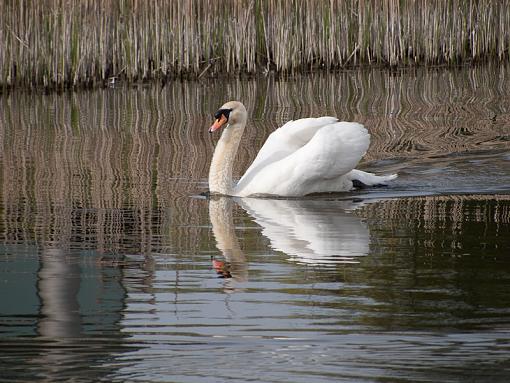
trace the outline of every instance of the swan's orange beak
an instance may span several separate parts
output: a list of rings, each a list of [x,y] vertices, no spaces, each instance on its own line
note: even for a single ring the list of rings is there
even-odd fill
[[[211,133],[217,130],[223,126],[227,121],[227,118],[222,114],[213,124],[209,129],[209,133]]]

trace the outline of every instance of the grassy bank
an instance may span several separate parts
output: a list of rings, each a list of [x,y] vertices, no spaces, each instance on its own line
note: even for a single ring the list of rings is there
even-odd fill
[[[508,60],[510,56],[510,1],[436,0],[401,1],[397,0],[186,0],[105,0],[5,0],[0,3],[0,87],[26,86],[64,87],[105,83],[109,78],[118,77],[131,81],[180,76],[208,76],[220,73],[252,73],[272,70],[285,73],[323,68],[327,69],[363,64],[402,65],[447,63],[456,64],[469,60]]]

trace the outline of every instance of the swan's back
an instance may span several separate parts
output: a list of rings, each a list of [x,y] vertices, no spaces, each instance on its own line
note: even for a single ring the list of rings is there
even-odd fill
[[[341,178],[355,167],[367,150],[370,142],[370,137],[366,129],[361,124],[349,122],[339,122],[335,117],[319,117],[302,119],[288,122],[270,135],[252,164],[236,186],[235,195],[246,196],[256,194],[267,194],[291,196],[303,195],[318,192],[349,190],[352,186],[352,182]]]
[[[337,122],[338,118],[325,116],[317,118],[304,118],[293,121],[289,121],[269,135],[253,162],[239,181],[237,185],[238,190],[242,188],[252,180],[253,176],[259,172],[269,164],[274,163],[282,159],[295,152],[309,142],[318,130],[327,125]]]

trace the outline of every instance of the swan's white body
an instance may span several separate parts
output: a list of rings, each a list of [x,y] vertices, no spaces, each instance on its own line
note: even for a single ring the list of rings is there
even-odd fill
[[[397,177],[396,175],[379,176],[354,169],[369,147],[370,136],[362,124],[350,122],[340,122],[333,117],[306,118],[288,122],[270,135],[249,168],[236,185],[232,184],[232,167],[241,137],[246,125],[247,116],[245,107],[239,102],[232,101],[225,104],[219,111],[230,110],[228,119],[223,120],[228,124],[224,130],[215,150],[209,173],[209,186],[212,193],[243,197],[258,195],[302,196],[313,193],[350,191],[353,187],[353,180],[357,180],[368,186],[385,183]],[[213,129],[214,124],[210,131],[218,129],[221,123]]]

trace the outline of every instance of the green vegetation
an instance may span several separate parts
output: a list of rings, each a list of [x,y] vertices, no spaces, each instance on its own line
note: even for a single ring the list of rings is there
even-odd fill
[[[510,1],[436,0],[153,0],[5,0],[0,3],[0,87],[27,86],[60,87],[103,84],[116,76],[131,81],[180,76],[200,77],[224,73],[251,73],[271,71],[286,73],[369,64],[389,65],[438,64],[452,64],[474,60],[508,60],[510,43]]]

